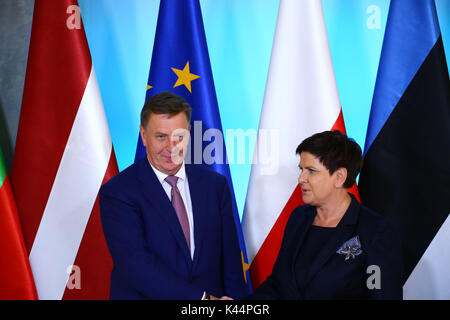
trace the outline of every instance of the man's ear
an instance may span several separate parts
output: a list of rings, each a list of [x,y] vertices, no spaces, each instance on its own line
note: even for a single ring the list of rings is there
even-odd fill
[[[336,178],[335,183],[335,187],[339,188],[343,186],[347,178],[347,169],[343,167],[340,168],[335,171]]]
[[[145,130],[142,126],[141,124],[139,127],[141,138],[142,141],[144,146],[146,147],[147,146],[145,136]]]

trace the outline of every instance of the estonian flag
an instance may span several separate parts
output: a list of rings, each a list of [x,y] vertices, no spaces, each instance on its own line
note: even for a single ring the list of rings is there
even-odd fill
[[[158,93],[165,91],[170,91],[185,98],[192,108],[190,147],[188,146],[185,162],[204,165],[225,176],[229,182],[233,200],[234,218],[240,246],[244,277],[249,291],[251,290],[246,251],[229,168],[217,100],[208,52],[200,5],[198,0],[161,0],[151,64],[146,94],[146,99]],[[145,157],[146,152],[139,135],[135,161]]]
[[[359,189],[362,203],[380,213],[392,218],[402,238],[404,265],[404,299],[450,299],[450,222],[448,218],[450,211],[450,83],[434,1],[430,0],[411,1],[407,0],[392,0],[390,6],[365,145],[364,165],[360,177]]]

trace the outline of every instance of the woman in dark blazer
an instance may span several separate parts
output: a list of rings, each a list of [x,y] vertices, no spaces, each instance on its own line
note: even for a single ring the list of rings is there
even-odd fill
[[[357,143],[337,131],[326,131],[307,138],[299,145],[296,151],[300,156],[299,167],[301,171],[299,178],[304,205],[296,208],[292,213],[287,223],[281,247],[271,274],[249,298],[253,299],[402,299],[402,261],[399,241],[396,233],[386,218],[359,204],[355,197],[346,191],[353,185],[362,165],[361,150]]]

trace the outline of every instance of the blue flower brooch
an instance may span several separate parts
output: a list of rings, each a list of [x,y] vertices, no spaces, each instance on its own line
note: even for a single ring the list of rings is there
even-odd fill
[[[356,236],[352,238],[343,243],[339,249],[335,252],[337,253],[345,256],[345,261],[349,260],[350,258],[355,259],[355,257],[361,254],[362,253],[361,244],[358,236]]]

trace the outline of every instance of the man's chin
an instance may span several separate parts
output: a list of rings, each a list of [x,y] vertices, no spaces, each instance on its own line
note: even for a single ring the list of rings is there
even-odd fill
[[[172,175],[178,172],[182,165],[182,163],[178,164],[174,163],[169,163],[171,164],[164,164],[163,168],[164,170],[163,172],[167,174]]]
[[[173,175],[178,172],[181,167],[183,162],[180,163],[176,163],[172,161],[165,159],[158,159],[158,161],[153,161],[149,159],[151,164],[158,170],[163,173],[170,175]]]

